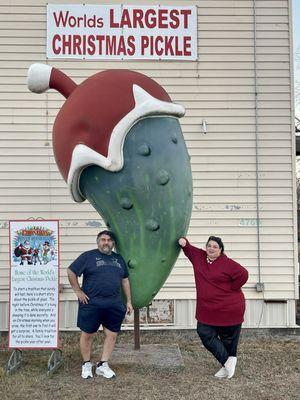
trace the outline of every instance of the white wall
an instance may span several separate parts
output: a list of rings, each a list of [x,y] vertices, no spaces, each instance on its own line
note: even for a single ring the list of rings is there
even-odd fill
[[[61,69],[77,83],[101,70],[112,68],[125,68],[137,70],[155,79],[167,90],[173,101],[183,104],[187,114],[181,121],[191,159],[194,183],[194,202],[189,237],[193,244],[203,246],[208,236],[213,233],[223,238],[228,256],[234,258],[248,269],[250,277],[245,289],[248,307],[245,326],[255,326],[260,316],[262,303],[270,315],[263,321],[263,326],[272,326],[280,321],[281,326],[293,326],[294,305],[297,294],[297,269],[295,204],[295,150],[293,126],[290,23],[289,0],[256,1],[256,36],[254,32],[254,2],[246,0],[156,1],[125,1],[126,4],[198,5],[198,62],[157,61],[115,62],[68,60],[47,60],[45,55],[46,33],[46,1],[0,0],[0,234],[0,330],[7,327],[6,311],[8,296],[9,259],[8,254],[8,220],[35,217],[59,219],[61,230],[61,280],[64,286],[61,298],[71,320],[60,327],[74,326],[72,307],[66,300],[75,300],[66,280],[66,268],[80,252],[94,247],[95,235],[103,225],[98,215],[88,203],[76,204],[72,202],[65,184],[56,167],[51,146],[52,123],[64,100],[61,95],[53,91],[40,95],[31,94],[26,87],[27,68],[34,62],[44,62]],[[188,261],[181,255],[163,289],[158,295],[157,299],[175,299],[175,326],[192,326],[194,309],[190,305],[195,297],[192,269]],[[256,292],[255,286],[259,279],[266,285],[263,293]],[[264,299],[284,300],[284,303],[263,303]],[[202,119],[207,121],[207,133],[203,134]],[[100,4],[117,4],[121,2],[109,0]],[[63,0],[62,4],[82,2]],[[260,220],[259,230],[256,225],[258,216]],[[260,239],[258,252],[258,234]]]

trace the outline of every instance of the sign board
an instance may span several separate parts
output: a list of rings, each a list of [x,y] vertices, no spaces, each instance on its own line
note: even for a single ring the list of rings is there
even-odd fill
[[[107,59],[112,60],[126,59],[193,60],[197,60],[197,6],[166,6],[110,5],[70,4],[66,5],[50,4],[47,7],[47,58]]]
[[[59,234],[58,221],[50,220],[27,220],[25,221],[10,221],[10,285],[9,330],[9,347],[21,349],[32,348],[58,348],[59,288]]]

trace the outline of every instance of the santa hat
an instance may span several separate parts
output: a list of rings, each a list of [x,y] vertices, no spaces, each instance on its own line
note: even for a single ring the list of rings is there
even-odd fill
[[[62,71],[44,64],[32,64],[28,72],[28,87],[32,92],[41,93],[50,88],[56,89],[68,99],[64,104],[65,114],[75,122],[71,124],[64,120],[64,114],[60,112],[56,120],[53,132],[54,152],[58,166],[69,186],[73,198],[77,203],[85,200],[79,188],[80,175],[85,168],[90,165],[97,165],[112,172],[121,170],[124,164],[123,147],[126,136],[133,125],[138,121],[149,116],[170,116],[180,118],[186,113],[183,106],[173,103],[168,95],[158,83],[146,76],[136,72],[127,70],[112,70],[101,72],[91,77],[78,86],[66,75]],[[93,118],[97,118],[98,138],[88,138],[81,133],[71,132],[69,125],[77,126],[76,119],[80,118],[77,108],[80,101],[81,103],[80,112],[92,113]],[[95,93],[100,93],[96,100],[92,102],[87,93]],[[78,142],[73,144],[74,136],[78,135]],[[85,99],[80,99],[80,91],[84,93]],[[87,118],[88,123],[93,123],[92,118]],[[62,132],[69,138],[61,138]],[[72,106],[74,110],[74,115],[72,115]],[[69,142],[72,149],[68,148]],[[98,119],[96,113],[100,114]],[[89,101],[89,106],[85,105]]]

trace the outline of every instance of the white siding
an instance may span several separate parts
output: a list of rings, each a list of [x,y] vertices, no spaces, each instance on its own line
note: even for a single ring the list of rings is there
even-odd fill
[[[209,234],[220,235],[224,240],[227,254],[248,268],[250,275],[245,291],[249,306],[246,326],[256,326],[253,322],[259,317],[262,295],[254,290],[259,278],[258,264],[257,199],[259,203],[261,279],[265,284],[264,299],[292,300],[277,306],[281,326],[290,325],[285,316],[293,306],[296,293],[296,248],[294,148],[290,51],[290,14],[288,0],[256,1],[256,39],[257,115],[257,143],[255,132],[255,95],[254,16],[252,0],[150,1],[125,1],[126,4],[143,4],[198,5],[198,61],[191,62],[145,61],[114,62],[69,60],[47,60],[45,56],[46,20],[46,0],[0,0],[0,295],[1,309],[5,309],[8,298],[8,220],[35,217],[59,219],[61,230],[61,279],[66,288],[62,294],[63,308],[71,320],[63,319],[63,329],[73,326],[73,308],[68,301],[74,298],[67,284],[66,267],[81,252],[94,246],[94,236],[104,224],[89,203],[77,204],[72,202],[66,186],[55,165],[52,149],[51,135],[53,121],[64,100],[60,94],[53,91],[40,95],[31,94],[26,87],[27,69],[32,62],[44,62],[61,69],[78,83],[100,70],[112,68],[125,68],[137,70],[157,80],[167,91],[173,100],[186,106],[186,115],[181,122],[191,158],[194,183],[194,202],[189,237],[193,244],[203,246]],[[175,321],[178,326],[192,326],[195,296],[192,270],[188,261],[181,255],[158,298],[180,299],[175,307]],[[5,314],[1,312],[0,329],[6,329]],[[264,326],[276,325],[271,317],[264,320]],[[202,133],[202,119],[207,121],[207,134]],[[100,4],[117,4],[121,2],[109,0]],[[63,0],[64,4],[82,2]],[[95,0],[88,3],[100,3]]]

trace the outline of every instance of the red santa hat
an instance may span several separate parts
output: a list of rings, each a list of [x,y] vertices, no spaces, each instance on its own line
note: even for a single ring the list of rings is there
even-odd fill
[[[142,119],[151,116],[163,116],[182,117],[185,113],[184,107],[178,104],[173,103],[167,93],[158,83],[146,76],[137,72],[126,70],[110,70],[97,73],[78,86],[66,75],[58,69],[42,64],[32,64],[28,72],[28,87],[32,92],[41,93],[50,88],[55,89],[65,96],[67,100],[58,114],[53,129],[53,145],[55,157],[61,173],[68,184],[73,198],[77,203],[85,200],[79,188],[80,175],[84,168],[94,164],[112,172],[121,170],[124,164],[123,147],[126,136],[133,125]]]

